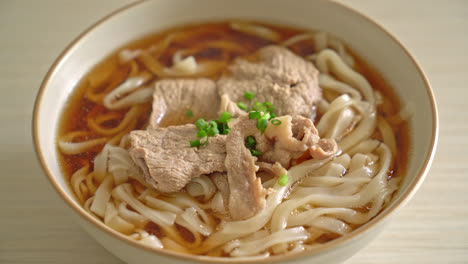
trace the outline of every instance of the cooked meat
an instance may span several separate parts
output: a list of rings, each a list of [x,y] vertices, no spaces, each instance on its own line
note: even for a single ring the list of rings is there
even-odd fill
[[[309,151],[310,155],[315,159],[324,159],[329,157],[333,155],[337,152],[338,148],[337,144],[334,139],[330,138],[328,139],[320,139],[318,143],[310,148]]]
[[[161,126],[167,126],[177,124],[181,124],[189,122],[193,123],[198,118],[202,117],[206,119],[213,119],[217,117],[217,111],[219,108],[220,101],[214,80],[203,78],[197,79],[175,79],[161,80],[156,82],[153,97],[153,103],[152,112],[149,125],[151,129]],[[193,113],[193,118],[187,118],[185,114],[190,109]]]
[[[291,160],[300,157],[305,151],[309,150],[311,154],[316,156],[313,158],[323,159],[332,155],[335,154],[337,149],[335,141],[333,139],[321,140],[315,127],[310,119],[298,115],[294,116],[284,116],[276,118],[282,122],[279,126],[269,125],[265,131],[265,138],[270,141],[261,140],[261,144],[257,144],[257,149],[263,153],[261,157],[262,160],[270,163],[279,162],[284,168],[289,168]]]
[[[190,147],[189,141],[196,139],[197,129],[194,125],[173,126],[165,128],[156,128],[151,130],[139,131],[131,131],[130,138],[131,147],[129,151],[134,161],[143,169],[146,181],[156,189],[163,192],[173,192],[181,189],[194,177],[215,172],[222,172],[226,170],[224,163],[226,156],[226,150],[225,146],[226,136],[222,135],[217,135],[209,139],[209,144],[200,148],[196,148]]]
[[[256,164],[260,169],[260,170],[269,172],[271,174],[275,177],[279,177],[284,174],[287,174],[287,170],[279,163],[277,162],[273,164],[268,163],[264,162],[257,162]]]
[[[221,96],[221,100],[219,113],[221,113],[225,111],[230,113],[233,115],[232,116],[236,117],[247,114],[245,111],[240,109],[235,102],[231,101],[228,95],[227,96],[226,94]]]
[[[227,105],[239,109],[235,104],[240,101],[247,102],[243,97],[246,90],[254,93],[255,97],[253,101],[266,102],[271,102],[275,107],[275,113],[279,116],[288,114],[293,115],[298,114],[307,117],[311,115],[313,103],[320,98],[321,94],[318,84],[318,72],[313,64],[296,55],[287,49],[279,46],[268,46],[259,50],[256,54],[253,62],[242,58],[235,60],[228,68],[227,73],[217,81],[218,91],[220,96],[227,95],[227,97],[233,104],[224,103],[223,105]]]
[[[228,205],[229,211],[233,220],[241,220],[249,218],[254,215],[265,206],[265,192],[261,184],[261,179],[256,177],[257,166],[255,164],[256,158],[253,157],[250,152],[245,146],[244,140],[248,135],[252,135],[260,132],[256,127],[256,120],[249,120],[247,116],[243,116],[229,123],[231,130],[226,139],[226,156],[225,165],[227,172],[229,187],[229,200]]]
[[[213,182],[219,191],[220,191],[223,198],[224,208],[228,209],[228,204],[230,192],[229,187],[228,179],[226,173],[214,172],[216,173],[211,174],[210,177]]]

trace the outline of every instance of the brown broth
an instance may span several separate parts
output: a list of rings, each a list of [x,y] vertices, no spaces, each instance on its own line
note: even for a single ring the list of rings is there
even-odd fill
[[[222,49],[212,48],[200,51],[192,55],[199,61],[218,59],[227,57],[229,61],[238,56],[247,55],[264,46],[272,43],[263,39],[237,32],[231,29],[228,22],[197,24],[174,28],[140,39],[129,44],[114,52],[90,71],[77,86],[69,99],[61,117],[59,128],[59,135],[63,135],[69,132],[79,130],[90,131],[88,138],[95,138],[100,136],[91,131],[88,125],[88,116],[110,112],[105,107],[86,98],[85,94],[90,84],[98,85],[97,92],[102,91],[111,85],[116,86],[122,82],[130,72],[129,64],[120,65],[118,59],[118,52],[124,48],[133,49],[146,49],[161,41],[169,34],[179,31],[185,32],[183,41],[171,44],[158,60],[165,66],[170,66],[172,57],[177,50],[201,46],[208,40],[220,40],[236,43],[242,46],[246,51],[224,54]],[[354,53],[348,50],[353,56],[356,62],[355,70],[362,74],[369,82],[373,88],[381,92],[387,102],[378,108],[379,113],[385,118],[399,113],[400,106],[398,98],[386,81],[371,66],[367,64]],[[409,135],[407,122],[403,122],[398,125],[393,125],[392,128],[395,134],[398,152],[394,160],[389,177],[402,177],[404,173],[408,154]],[[62,168],[68,180],[75,171],[89,163],[93,169],[93,160],[103,146],[99,146],[91,151],[76,155],[66,155],[60,154]],[[306,32],[306,30],[273,25],[262,24],[280,33],[281,42],[294,35]],[[185,114],[187,110],[182,107],[179,115],[172,117],[166,117],[161,124],[166,126],[194,122],[195,118],[187,118]],[[310,41],[304,41],[299,44],[295,44],[290,47],[292,51],[302,56],[315,52],[314,43]],[[149,223],[144,230],[161,237],[165,234],[156,223]],[[135,129],[144,129],[147,123],[150,112],[148,110],[148,115],[139,118]],[[189,241],[195,240],[184,227],[177,226],[179,233]],[[324,243],[337,237],[335,235],[329,234],[322,236],[318,241]],[[116,126],[121,119],[104,123],[109,128]],[[123,116],[128,109],[113,111],[119,113]],[[306,154],[303,159],[297,160],[297,164],[309,158]],[[146,103],[149,109],[150,103]],[[110,76],[106,81],[106,76]]]

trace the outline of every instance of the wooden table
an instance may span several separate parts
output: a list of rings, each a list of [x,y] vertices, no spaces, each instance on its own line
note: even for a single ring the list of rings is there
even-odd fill
[[[69,42],[90,25],[113,10],[132,1],[128,0],[72,1],[43,0],[39,1],[26,0],[12,1],[1,0],[0,5],[0,115],[1,122],[0,153],[1,182],[0,187],[0,263],[121,263],[117,258],[111,255],[74,223],[69,210],[65,208],[43,175],[32,148],[31,121],[33,102],[41,81],[53,61]],[[349,260],[346,264],[381,263],[391,264],[410,263],[468,263],[468,28],[468,1],[460,0],[409,1],[405,0],[353,0],[344,2],[373,18],[396,35],[409,49],[421,63],[431,82],[438,102],[440,117],[440,137],[438,151],[428,178],[412,201],[396,215],[386,231],[366,248]]]

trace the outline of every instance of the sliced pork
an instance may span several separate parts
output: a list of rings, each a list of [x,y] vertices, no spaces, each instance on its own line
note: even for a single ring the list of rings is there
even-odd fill
[[[230,193],[228,178],[226,173],[225,173],[216,172],[212,174],[211,173],[210,178],[220,192],[223,199],[224,208],[228,209],[228,204]]]
[[[156,81],[153,96],[153,104],[149,127],[152,128],[177,124],[192,123],[198,118],[202,117],[208,119],[213,119],[217,117],[217,110],[219,109],[220,101],[215,82],[206,78],[200,78],[196,79],[171,79]],[[191,119],[187,118],[186,113],[190,109],[194,115]]]
[[[226,135],[217,135],[209,139],[209,144],[201,148],[196,148],[190,147],[189,141],[196,139],[197,128],[191,124],[186,125],[176,126],[140,131],[131,131],[130,138],[131,147],[129,151],[133,159],[142,169],[145,175],[145,180],[157,190],[164,192],[173,192],[178,191],[184,187],[192,178],[207,174],[226,171],[224,163],[226,158]]]
[[[231,110],[233,114],[240,110],[236,105],[237,102],[246,102],[243,96],[245,91],[249,91],[254,93],[255,97],[253,101],[266,102],[271,102],[275,107],[275,112],[278,116],[283,115],[293,115],[298,114],[307,117],[311,116],[313,103],[319,99],[321,95],[320,89],[318,85],[318,70],[314,67],[312,63],[307,61],[285,48],[278,46],[268,46],[259,50],[251,60],[243,58],[236,59],[228,68],[227,73],[217,81],[218,91],[220,96],[226,96],[232,103],[225,102],[221,105],[227,107],[236,107],[235,112],[231,108],[221,109],[224,110]]]
[[[265,207],[265,192],[261,184],[261,179],[256,177],[256,172],[258,168],[255,164],[256,158],[251,154],[250,150],[245,147],[245,137],[260,132],[256,127],[256,120],[249,120],[247,116],[243,116],[229,123],[231,130],[226,139],[226,153],[225,168],[226,166],[230,193],[229,194],[228,209],[233,220],[241,220],[249,218]]]
[[[313,123],[310,119],[297,115],[293,116],[284,116],[276,118],[281,121],[281,125],[269,125],[266,129],[264,134],[265,138],[264,139],[257,137],[257,149],[262,152],[261,160],[271,163],[278,162],[285,168],[289,168],[291,160],[298,158],[304,154],[307,150],[317,158],[322,159],[326,158],[336,153],[337,148],[336,143],[333,139],[327,139],[327,141],[321,141],[318,132]]]

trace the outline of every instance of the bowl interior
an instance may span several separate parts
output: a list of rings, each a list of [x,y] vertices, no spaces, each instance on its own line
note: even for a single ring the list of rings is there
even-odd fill
[[[395,204],[399,204],[415,191],[431,161],[437,135],[437,120],[434,100],[426,79],[416,63],[398,42],[378,26],[359,14],[337,3],[323,0],[316,1],[300,0],[291,1],[271,0],[263,0],[251,1],[247,0],[229,1],[205,0],[192,1],[188,0],[171,1],[160,0],[143,2],[110,17],[87,32],[71,45],[55,64],[44,81],[38,96],[34,117],[34,134],[36,147],[44,168],[56,187],[74,207],[79,207],[61,173],[55,143],[60,114],[72,90],[79,81],[92,67],[118,48],[130,41],[172,26],[192,22],[223,20],[230,18],[243,18],[320,30],[334,34],[343,40],[382,75],[393,88],[403,105],[408,105],[412,113],[410,121],[410,146],[409,161],[405,178],[395,198],[386,210],[392,210]]]

